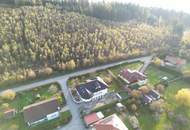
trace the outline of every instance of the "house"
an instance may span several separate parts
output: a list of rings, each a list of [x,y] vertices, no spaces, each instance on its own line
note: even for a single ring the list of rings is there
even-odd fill
[[[46,121],[54,119],[59,117],[59,112],[61,108],[61,106],[56,97],[53,97],[53,98],[36,103],[30,105],[23,108],[24,121],[29,125],[27,126],[36,125],[44,121]]]
[[[135,85],[136,84],[141,86],[147,83],[147,76],[140,72],[136,70],[125,69],[123,70],[122,70],[119,76],[120,78],[128,84],[131,85]]]
[[[94,123],[104,118],[104,114],[103,116],[102,112],[96,112],[98,113],[94,113],[84,116],[84,121],[86,126],[88,127]]]
[[[180,57],[171,56],[167,55],[169,56],[166,56],[164,62],[165,60],[165,65],[173,67],[180,67],[186,64],[186,60],[184,59],[178,58]]]
[[[142,96],[141,100],[143,104],[147,105],[148,104],[152,102],[153,101],[155,101],[161,98],[160,94],[155,90],[151,89],[153,90],[150,90],[147,94],[143,95]]]
[[[142,103],[146,105],[152,102],[152,100],[149,96],[145,95],[143,95],[141,99]]]
[[[96,78],[92,80],[90,80],[85,83],[81,84],[77,86],[76,87],[77,92],[81,99],[81,100],[85,102],[94,101],[103,97],[108,91],[108,85],[99,77]]]
[[[16,114],[16,110],[14,109],[10,109],[5,111],[4,111],[3,115],[4,119],[9,119],[13,118]]]
[[[160,94],[155,90],[151,89],[153,90],[151,90],[147,93],[147,97],[148,95],[153,101],[157,100],[161,98]]]
[[[115,114],[112,115],[107,117],[99,121],[94,124],[91,130],[128,130],[128,129],[119,117]]]

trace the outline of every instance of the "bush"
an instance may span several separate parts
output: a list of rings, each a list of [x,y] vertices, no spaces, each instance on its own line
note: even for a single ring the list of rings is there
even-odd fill
[[[152,102],[150,105],[150,110],[151,110],[156,113],[162,113],[163,112],[165,107],[165,103],[163,99],[160,99],[160,100]]]
[[[9,104],[8,103],[4,103],[1,105],[1,109],[5,110],[9,108]]]
[[[133,128],[136,129],[140,127],[138,119],[134,116],[130,116],[129,119],[129,121]]]
[[[52,84],[52,86],[51,84],[48,90],[50,93],[54,94],[58,92],[58,86],[56,84]]]
[[[141,91],[137,90],[133,90],[131,93],[131,96],[136,99],[139,99],[141,95]]]
[[[164,93],[165,87],[163,84],[159,84],[155,86],[155,89],[160,93]]]
[[[27,72],[27,76],[29,79],[33,79],[36,78],[36,73],[31,69],[30,68]]]
[[[134,112],[136,112],[137,108],[138,107],[134,104],[131,105],[131,110]]]
[[[68,70],[72,70],[76,68],[76,65],[74,60],[71,60],[66,63],[66,67]]]
[[[16,95],[16,94],[13,90],[9,89],[10,90],[6,90],[2,92],[0,96],[2,99],[11,100],[15,99]]]
[[[43,69],[42,72],[44,75],[51,75],[53,73],[53,69],[49,67],[47,67]]]
[[[147,94],[150,90],[151,89],[147,86],[143,86],[138,89],[144,94]]]

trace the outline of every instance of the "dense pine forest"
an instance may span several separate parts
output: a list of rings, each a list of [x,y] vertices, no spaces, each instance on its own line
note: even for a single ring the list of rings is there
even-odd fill
[[[0,83],[3,84],[9,81],[22,81],[28,79],[34,79],[37,77],[51,74],[55,71],[69,71],[78,68],[82,68],[96,65],[131,57],[135,57],[152,53],[173,51],[178,53],[179,48],[188,50],[190,44],[183,43],[183,47],[181,44],[181,39],[183,31],[183,27],[178,24],[174,24],[172,27],[160,22],[160,17],[157,22],[149,23],[144,17],[136,18],[137,15],[130,15],[135,18],[128,18],[129,22],[121,22],[113,19],[119,19],[117,14],[113,17],[101,18],[94,14],[94,18],[88,9],[79,10],[71,5],[66,5],[59,8],[54,5],[46,4],[46,6],[41,4],[34,5],[32,6],[23,6],[15,8],[0,8]],[[101,12],[97,13],[103,15],[102,10],[96,9]],[[188,24],[183,24],[184,26],[188,26]],[[170,49],[171,45],[174,49]],[[182,55],[188,55],[188,53]],[[137,10],[133,10],[135,11],[140,12]]]

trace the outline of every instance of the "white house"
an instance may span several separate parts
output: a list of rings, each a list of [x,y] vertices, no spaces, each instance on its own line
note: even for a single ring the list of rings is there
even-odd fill
[[[47,120],[52,120],[59,117],[60,116],[60,112],[59,112],[61,107],[59,102],[58,101],[56,97],[53,98],[48,100],[46,100],[36,103],[32,104],[23,108],[23,113],[25,122],[29,125],[28,126],[36,125]]]
[[[108,90],[108,85],[99,77],[96,78],[92,80],[89,80],[85,83],[81,84],[76,87],[77,92],[80,97],[82,101],[87,102],[96,100],[101,98],[107,94]]]

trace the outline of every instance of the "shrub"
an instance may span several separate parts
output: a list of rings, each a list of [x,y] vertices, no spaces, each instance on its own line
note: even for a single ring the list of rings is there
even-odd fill
[[[131,93],[131,96],[134,98],[139,99],[141,95],[141,91],[137,90],[133,90]]]
[[[147,94],[150,90],[151,89],[147,86],[143,86],[138,89],[144,94]]]
[[[31,69],[30,68],[27,72],[27,76],[29,79],[33,79],[36,78],[36,73]]]
[[[136,129],[140,127],[138,119],[134,116],[130,116],[129,119],[129,121],[133,128]]]
[[[165,87],[163,84],[159,84],[155,86],[155,89],[160,93],[164,93]]]
[[[5,110],[9,108],[9,104],[8,103],[4,103],[1,105],[1,109]]]
[[[13,90],[9,89],[10,90],[6,90],[2,92],[0,96],[1,96],[2,99],[11,100],[13,100],[16,96],[16,94]]]
[[[134,112],[136,112],[137,108],[138,107],[134,104],[131,105],[131,110]]]
[[[72,70],[75,69],[76,65],[74,60],[71,60],[66,63],[66,67],[68,70]]]
[[[42,71],[44,75],[51,75],[53,73],[53,69],[51,67],[47,67],[42,70]]]
[[[52,86],[51,84],[48,90],[50,93],[54,94],[58,92],[58,86],[56,84],[52,84]]]
[[[165,107],[165,103],[164,100],[160,99],[160,100],[152,102],[150,105],[150,110],[151,110],[156,113],[162,113],[163,112]]]

